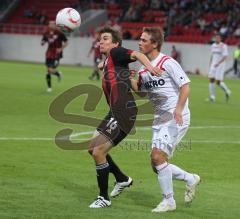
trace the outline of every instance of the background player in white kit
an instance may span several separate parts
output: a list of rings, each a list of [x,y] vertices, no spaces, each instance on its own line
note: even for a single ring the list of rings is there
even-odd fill
[[[215,42],[212,44],[211,49],[210,68],[208,76],[209,78],[209,89],[210,95],[209,100],[213,102],[214,102],[216,98],[215,95],[215,83],[221,87],[225,93],[226,99],[227,102],[231,93],[231,92],[225,83],[223,82],[224,78],[225,62],[227,58],[228,54],[228,50],[227,45],[222,42],[221,35],[217,33],[215,36]]]
[[[184,180],[186,182],[185,201],[186,203],[190,203],[193,199],[195,195],[195,187],[200,181],[200,177],[196,174],[189,173],[174,165],[169,163],[168,160],[172,155],[176,146],[180,141],[187,131],[190,123],[190,112],[188,107],[189,83],[190,81],[185,73],[177,61],[170,57],[161,53],[160,52],[164,37],[162,29],[153,27],[151,28],[144,28],[139,43],[140,51],[146,55],[154,66],[158,66],[162,71],[161,77],[151,75],[143,66],[139,72],[138,82],[131,77],[132,88],[141,96],[147,94],[154,107],[153,135],[152,142],[151,160],[154,171],[158,174],[158,179],[163,196],[163,199],[157,207],[152,210],[152,212],[161,212],[172,211],[176,209],[176,204],[174,198],[172,179]]]

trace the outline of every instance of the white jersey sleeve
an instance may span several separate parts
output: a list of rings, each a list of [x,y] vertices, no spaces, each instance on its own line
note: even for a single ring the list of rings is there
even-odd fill
[[[223,45],[222,55],[224,56],[228,56],[228,48],[226,44]]]
[[[183,86],[185,84],[189,83],[190,81],[186,74],[183,70],[180,65],[176,60],[172,59],[169,59],[164,62],[163,67],[166,71],[167,75],[168,73],[171,78],[172,78],[175,83],[179,88]]]

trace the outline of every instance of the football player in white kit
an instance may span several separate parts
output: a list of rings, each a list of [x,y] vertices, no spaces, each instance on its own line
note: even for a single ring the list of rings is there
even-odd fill
[[[215,36],[215,42],[212,44],[211,49],[210,68],[208,76],[209,78],[209,89],[210,95],[209,100],[213,102],[214,102],[216,98],[215,95],[215,83],[221,87],[225,93],[226,99],[227,102],[231,93],[231,92],[225,83],[223,82],[224,78],[225,62],[227,58],[228,54],[228,50],[227,45],[222,42],[221,35],[217,33]]]
[[[160,186],[163,196],[163,200],[151,212],[164,212],[176,210],[176,204],[174,199],[173,184],[172,179],[182,180],[186,182],[185,201],[186,203],[190,203],[193,199],[195,195],[195,187],[200,183],[200,178],[197,174],[189,173],[175,165],[168,162],[169,159],[173,154],[175,148],[187,131],[190,123],[190,112],[188,106],[189,84],[190,80],[177,62],[172,58],[160,52],[164,37],[162,29],[154,27],[149,28],[144,28],[139,43],[140,51],[146,55],[154,66],[158,66],[162,71],[161,77],[151,75],[143,66],[139,72],[138,81],[131,77],[132,88],[138,95],[143,96],[147,94],[154,107],[153,135],[152,140],[151,160],[154,171],[157,173]]]

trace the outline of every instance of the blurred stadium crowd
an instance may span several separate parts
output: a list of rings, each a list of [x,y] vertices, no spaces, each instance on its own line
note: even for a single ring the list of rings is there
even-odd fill
[[[61,0],[57,1],[39,0],[19,0],[18,5],[5,22],[8,24],[21,24],[46,25],[49,20],[54,19],[56,13],[60,8],[69,7],[73,7],[82,13],[89,9],[106,9],[108,16],[107,22],[100,25],[107,24],[122,31],[124,39],[138,39],[143,26],[161,26],[165,31],[167,41],[176,42],[203,43],[211,43],[214,32],[220,32],[224,38],[226,43],[231,45],[235,45],[239,43],[240,33],[240,0],[167,0],[163,1],[157,0],[89,0]],[[0,9],[6,8],[6,4],[13,2],[9,0],[2,0],[0,4]],[[83,36],[90,36],[94,34],[94,28],[89,27],[89,30]],[[1,32],[9,32],[5,29],[1,28]]]

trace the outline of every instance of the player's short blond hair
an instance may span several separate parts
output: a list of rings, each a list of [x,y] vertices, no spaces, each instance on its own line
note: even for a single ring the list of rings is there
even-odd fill
[[[161,49],[161,47],[164,41],[164,33],[162,29],[163,28],[157,27],[144,27],[143,29],[143,33],[144,32],[150,35],[151,37],[152,44],[153,43],[157,43],[157,50],[160,51]]]

